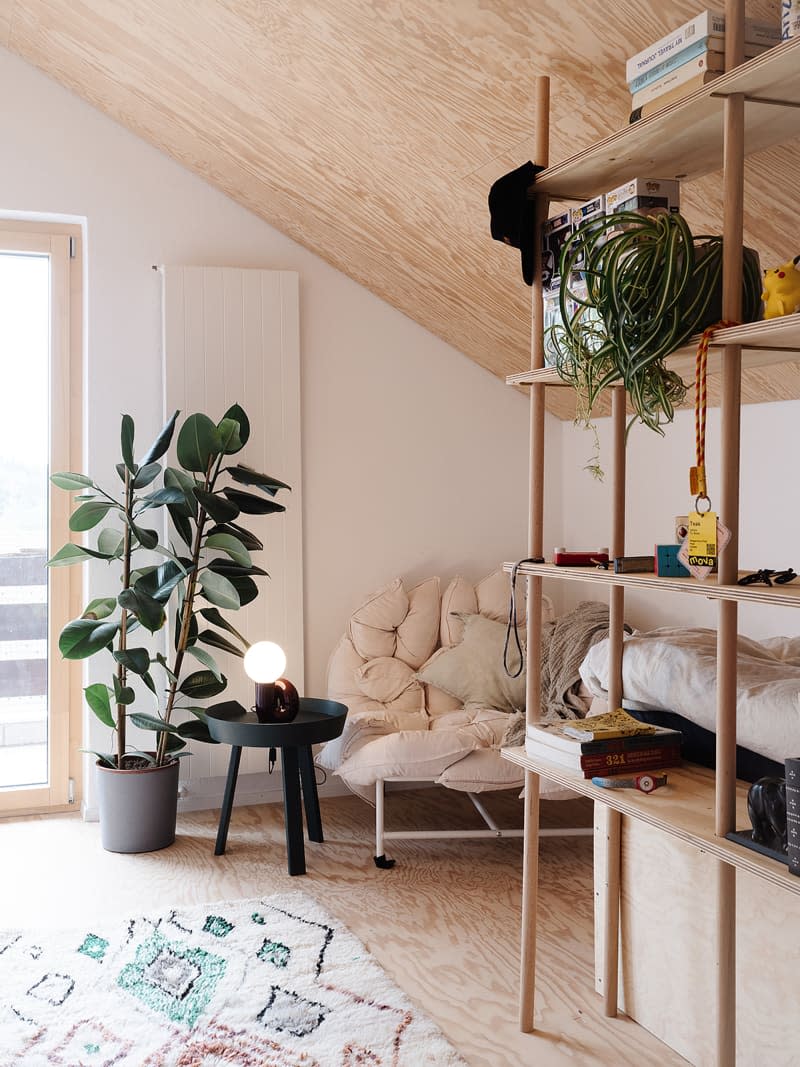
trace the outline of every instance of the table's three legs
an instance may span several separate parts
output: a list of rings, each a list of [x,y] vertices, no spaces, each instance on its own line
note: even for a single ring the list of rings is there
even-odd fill
[[[282,771],[288,874],[293,875],[305,874],[306,869],[305,862],[301,800],[301,782],[309,840],[316,842],[324,841],[311,746],[291,747],[282,748]],[[214,855],[223,855],[225,850],[241,756],[241,746],[232,746],[226,783]]]

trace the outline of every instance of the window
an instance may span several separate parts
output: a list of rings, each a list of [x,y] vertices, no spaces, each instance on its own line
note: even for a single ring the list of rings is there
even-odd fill
[[[0,368],[4,388],[0,392],[0,755],[0,814],[60,808],[74,800],[81,701],[75,699],[72,667],[58,655],[58,633],[75,609],[71,590],[75,581],[68,568],[46,569],[46,558],[68,539],[69,496],[49,486],[51,471],[77,469],[71,443],[77,404],[72,403],[80,361],[70,355],[80,351],[80,334],[75,344],[73,311],[81,279],[70,258],[71,237],[66,233],[50,233],[9,223],[0,233]]]

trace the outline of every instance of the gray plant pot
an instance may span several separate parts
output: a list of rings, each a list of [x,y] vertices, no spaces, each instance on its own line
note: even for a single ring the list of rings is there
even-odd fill
[[[120,770],[96,764],[101,837],[102,847],[108,851],[123,853],[134,853],[156,851],[172,845],[175,841],[179,771],[179,761],[175,760],[170,764],[160,767]]]

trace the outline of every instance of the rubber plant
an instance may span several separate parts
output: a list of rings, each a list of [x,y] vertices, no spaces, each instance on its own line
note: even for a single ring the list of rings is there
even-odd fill
[[[691,337],[721,319],[722,237],[693,235],[680,213],[660,213],[650,216],[622,212],[582,223],[565,243],[561,256],[561,323],[550,329],[546,344],[560,377],[574,386],[579,395],[579,417],[589,425],[596,398],[607,387],[619,384],[626,388],[633,413],[629,426],[638,421],[663,434],[662,425],[672,420],[676,406],[683,401],[687,388],[680,376],[666,366],[665,359]],[[761,277],[758,257],[751,249],[743,249],[743,321],[754,321],[760,314]],[[575,283],[581,277],[585,282],[585,289]]]
[[[114,753],[94,752],[103,765],[120,769],[165,765],[181,754],[189,739],[209,740],[202,701],[219,695],[228,685],[210,650],[222,650],[241,658],[249,643],[219,610],[235,611],[258,596],[256,580],[267,572],[253,563],[250,553],[264,548],[261,540],[236,520],[242,515],[262,515],[286,510],[274,497],[288,485],[232,459],[245,447],[251,431],[247,414],[236,404],[216,423],[204,413],[191,414],[182,424],[176,441],[177,467],[161,464],[171,444],[179,412],[175,412],[137,464],[134,458],[134,421],[123,414],[121,426],[121,461],[116,468],[121,484],[117,493],[107,492],[86,474],[56,473],[50,480],[61,489],[78,492],[69,526],[76,533],[98,529],[95,548],[68,542],[48,562],[53,567],[99,560],[119,568],[119,593],[90,601],[81,616],[64,626],[58,643],[62,656],[73,661],[101,655],[111,669],[109,683],[97,682],[84,689],[86,701],[99,720],[117,733]],[[126,732],[127,722],[156,734],[152,752],[128,747]],[[145,525],[150,515],[166,507],[174,537],[163,544],[158,530]],[[156,635],[165,628],[171,608],[175,613],[170,655],[140,634]],[[149,700],[150,711],[134,711],[141,699]]]

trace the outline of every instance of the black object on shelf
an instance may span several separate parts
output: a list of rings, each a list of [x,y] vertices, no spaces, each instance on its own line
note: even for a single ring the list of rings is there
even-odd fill
[[[785,759],[787,839],[789,872],[795,875],[800,875],[800,757]]]
[[[639,721],[678,730],[682,733],[682,756],[684,760],[711,769],[715,769],[716,759],[716,740],[715,733],[691,721],[678,713],[665,710],[657,710],[647,711],[626,707],[623,700],[623,706],[627,712]],[[753,751],[736,745],[736,777],[742,781],[753,782],[760,778],[768,776],[783,776],[784,768],[782,764]],[[800,814],[800,805],[797,810]]]
[[[752,840],[752,830],[730,832],[725,835],[728,840],[785,864],[789,863],[788,856],[784,853],[770,848]]]

